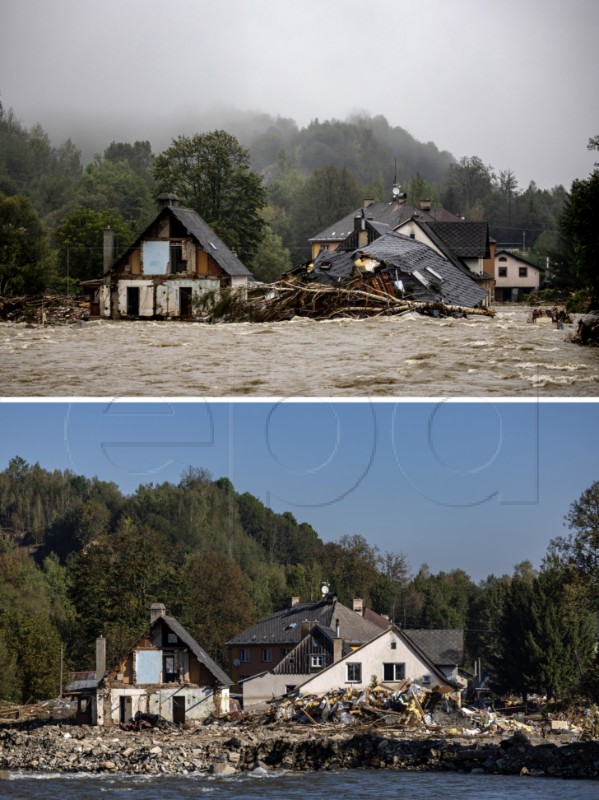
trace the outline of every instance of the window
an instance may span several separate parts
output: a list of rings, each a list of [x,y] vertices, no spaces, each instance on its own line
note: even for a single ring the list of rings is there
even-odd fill
[[[170,644],[176,644],[178,640],[176,634],[171,632],[168,632],[167,637],[167,642]]]
[[[397,643],[396,641],[392,641],[390,645],[391,649],[396,649],[397,647]]]
[[[498,268],[498,277],[503,277],[503,278],[507,277],[507,267],[502,266]]]
[[[519,277],[522,278],[526,278],[527,276],[527,267],[519,267]]]
[[[281,658],[282,658],[286,657],[289,653],[290,652],[290,648],[281,648]]]
[[[249,663],[250,661],[250,652],[248,648],[240,648],[239,654],[239,658],[241,663]]]
[[[383,682],[389,682],[402,681],[405,677],[405,663],[383,663]]]
[[[177,680],[177,675],[175,667],[175,658],[174,654],[169,654],[164,656],[163,669],[163,682],[173,682]]]
[[[270,648],[266,648],[262,649],[262,662],[272,662],[272,649]]]
[[[507,262],[507,257],[505,256],[500,256],[498,260],[500,262]]]
[[[353,662],[351,663],[347,663],[347,682],[361,682],[362,678],[362,667],[361,663],[357,662]]]
[[[324,660],[322,655],[311,655],[311,668],[318,669],[322,668],[324,664]]]

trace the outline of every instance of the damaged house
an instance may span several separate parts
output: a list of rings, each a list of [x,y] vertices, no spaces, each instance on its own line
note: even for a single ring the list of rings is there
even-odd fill
[[[104,247],[104,278],[81,283],[89,294],[91,315],[115,319],[189,319],[194,317],[196,301],[204,294],[227,287],[243,290],[254,277],[232,250],[222,241],[196,211],[181,207],[175,195],[166,193],[159,196],[160,211],[154,219],[123,254],[113,261],[113,238],[110,229],[105,230]]]
[[[356,228],[334,252],[321,251],[314,261],[306,276],[309,281],[330,285],[341,284],[350,280],[357,270],[363,273],[376,273],[384,276],[396,295],[422,302],[440,302],[449,305],[473,308],[487,304],[489,295],[482,276],[476,276],[463,264],[449,259],[422,242],[391,230],[384,224],[372,222],[361,216],[357,222]]]
[[[339,602],[334,594],[327,592],[320,601],[300,602],[298,597],[291,598],[287,607],[275,612],[233,637],[227,644],[229,655],[229,670],[236,684],[236,691],[242,692],[244,707],[284,694],[303,679],[331,664],[339,654],[338,647],[344,653],[349,652],[375,637],[390,624],[388,620],[365,607],[362,599],[353,599],[352,610]]]
[[[463,643],[460,648],[460,631],[411,631],[392,626],[358,649],[343,655],[331,665],[298,684],[296,689],[301,695],[322,694],[344,688],[352,688],[360,691],[374,685],[380,685],[392,690],[397,690],[409,683],[416,683],[430,690],[435,690],[441,693],[458,692],[464,687],[464,682],[458,678],[458,667],[463,657]],[[438,643],[430,655],[422,648],[427,634],[431,634],[428,644],[434,647],[433,638]],[[449,664],[438,664],[432,659],[436,656]]]
[[[218,715],[228,713],[230,679],[177,620],[167,615],[164,604],[156,603],[151,606],[149,629],[119,661],[113,669],[106,671],[106,640],[101,638],[96,641],[96,671],[75,674],[65,693],[78,701],[77,719],[79,723],[106,726],[126,723],[138,713],[156,715],[174,723],[183,724],[189,721],[199,721],[211,714]]]

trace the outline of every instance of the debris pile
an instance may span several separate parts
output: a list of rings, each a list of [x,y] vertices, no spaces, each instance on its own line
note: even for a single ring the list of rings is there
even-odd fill
[[[155,728],[166,729],[172,727],[171,723],[158,714],[150,714],[139,711],[127,723],[123,723],[119,726],[121,730],[138,732],[142,730],[150,730]]]
[[[599,345],[599,311],[595,310],[582,316],[579,321],[577,331],[572,338],[572,342],[584,345]]]
[[[0,297],[0,320],[15,322],[25,322],[38,325],[51,324],[70,324],[88,320],[90,315],[89,302],[84,298],[75,297],[70,295],[57,295],[45,294],[41,296]]]
[[[573,322],[572,318],[565,308],[560,306],[555,306],[551,307],[537,307],[533,308],[529,316],[528,321],[534,323],[538,321],[547,322],[551,322],[555,324],[559,327],[562,327],[566,324],[570,324]]]
[[[481,315],[493,317],[496,313],[489,309],[448,305],[438,301],[421,302],[397,297],[392,281],[387,272],[359,273],[343,284],[331,286],[315,283],[304,282],[301,278],[291,275],[279,281],[250,288],[245,296],[236,291],[224,292],[217,298],[205,317],[206,321],[247,322],[262,322],[285,321],[297,316],[320,320],[327,320],[345,317],[358,318],[398,315],[414,312],[434,317]]]

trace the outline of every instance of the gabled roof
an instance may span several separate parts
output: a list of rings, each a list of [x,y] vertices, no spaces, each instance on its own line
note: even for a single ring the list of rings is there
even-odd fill
[[[191,209],[177,206],[169,206],[168,210],[184,225],[187,230],[200,244],[205,251],[209,253],[223,270],[230,276],[251,276],[250,272],[234,253],[227,246],[197,212]]]
[[[450,248],[453,253],[459,258],[486,258],[490,257],[488,222],[468,222],[464,221],[456,222],[422,221],[422,227],[426,232],[431,232]]]
[[[241,276],[252,277],[251,273],[247,268],[233,252],[220,238],[195,210],[178,206],[170,205],[162,208],[152,221],[136,239],[132,245],[116,260],[115,265],[127,259],[131,252],[140,247],[148,232],[162,216],[173,215],[187,231],[197,242],[214,260],[223,271],[230,276]]]
[[[153,628],[161,621],[166,624],[189,649],[195,655],[199,662],[205,666],[216,679],[220,683],[225,686],[231,685],[233,682],[179,622],[174,617],[166,616],[161,616],[156,619],[152,625]]]
[[[355,229],[355,219],[364,213],[368,220],[389,225],[393,229],[397,227],[414,216],[428,221],[441,220],[459,222],[461,218],[442,208],[427,211],[419,209],[405,202],[392,201],[388,203],[371,203],[352,212],[309,239],[309,242],[336,242],[345,240]]]
[[[457,687],[455,683],[444,675],[436,665],[422,649],[406,636],[404,631],[392,625],[389,629],[382,631],[375,637],[357,649],[345,655],[337,662],[326,667],[308,678],[296,688],[302,688],[316,676],[321,676],[328,671],[347,659],[347,658],[358,659],[363,652],[376,641],[382,637],[394,634],[410,649],[415,653],[426,666],[430,673],[435,676],[438,680],[447,685]]]
[[[308,660],[312,655],[323,655],[326,659],[326,666],[331,661],[333,654],[333,644],[336,634],[334,630],[318,624],[311,628],[309,632],[272,670],[272,674],[306,674],[311,672]],[[352,651],[349,644],[343,639],[342,652],[344,656]]]
[[[464,638],[462,630],[454,629],[402,629],[403,635],[422,651],[426,654],[429,659],[438,666],[459,666],[463,664],[464,656]]]
[[[495,260],[498,261],[498,256],[503,255],[508,256],[517,261],[520,262],[528,267],[531,267],[540,271],[541,272],[545,272],[545,268],[527,259],[523,256],[513,251],[503,248],[496,251],[495,254]]]
[[[339,619],[340,636],[349,643],[360,644],[370,640],[380,632],[380,626],[366,619],[335,600],[331,602],[322,601],[298,603],[293,606],[277,611],[238,634],[226,643],[230,645],[259,644],[277,643],[295,645],[307,634],[305,624],[302,636],[302,623],[308,623],[311,628],[315,624],[334,630]]]

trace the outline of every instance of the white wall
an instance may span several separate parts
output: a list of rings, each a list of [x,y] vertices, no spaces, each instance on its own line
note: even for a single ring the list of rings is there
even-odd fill
[[[320,694],[335,688],[352,688],[362,689],[371,685],[373,675],[378,683],[392,689],[398,686],[398,682],[384,682],[383,663],[405,663],[405,677],[435,687],[440,681],[435,675],[431,675],[429,666],[416,655],[393,630],[387,632],[363,646],[335,664],[303,683],[299,689],[302,694]],[[361,663],[361,682],[349,682],[347,678],[347,663]],[[430,683],[426,679],[430,675]]]

